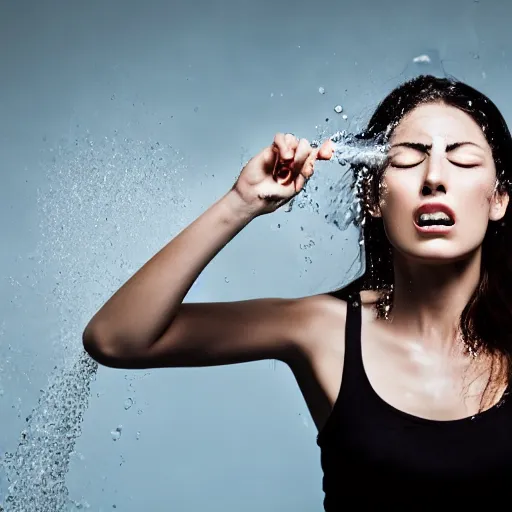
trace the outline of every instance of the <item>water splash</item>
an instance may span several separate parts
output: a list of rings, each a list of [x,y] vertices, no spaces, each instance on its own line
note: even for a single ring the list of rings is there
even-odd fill
[[[88,405],[90,386],[95,377],[97,366],[84,352],[76,363],[68,368],[53,375],[47,389],[42,391],[37,405],[27,420],[27,426],[21,433],[17,449],[12,453],[6,453],[1,460],[6,476],[8,486],[3,506],[7,512],[24,512],[28,511],[47,512],[54,512],[63,510],[70,505],[65,479],[76,441],[80,435],[83,415]]]
[[[78,134],[75,139],[61,139],[58,148],[50,147],[42,158],[47,180],[38,197],[41,238],[34,259],[40,266],[41,279],[50,274],[55,284],[45,297],[46,304],[53,306],[58,313],[57,335],[47,345],[59,360],[20,434],[19,445],[0,458],[0,508],[8,512],[59,512],[87,509],[87,502],[70,500],[65,479],[80,431],[82,418],[88,404],[91,383],[94,379],[97,365],[83,350],[81,336],[84,322],[104,299],[133,273],[136,260],[145,258],[145,252],[155,252],[157,247],[144,247],[140,241],[157,246],[169,236],[169,206],[176,212],[176,224],[181,226],[185,203],[190,203],[179,186],[183,181],[182,172],[187,170],[181,157],[170,145],[151,141],[140,141],[119,137],[95,139],[88,134]],[[0,365],[0,372],[9,376],[15,365]],[[151,237],[147,237],[148,221],[151,220]],[[161,226],[162,232],[158,233],[154,226]]]
[[[334,147],[334,151],[333,158],[337,159],[340,165],[350,164],[355,165],[373,167],[379,167],[385,164],[389,147],[387,144],[382,143],[380,138],[371,139],[365,140],[357,139],[356,136],[345,131],[340,131],[331,136],[330,139],[333,143]]]
[[[294,198],[287,206],[286,212],[290,212],[296,207],[310,210],[317,214],[323,214],[325,221],[342,231],[346,230],[351,224],[360,222],[362,216],[361,193],[361,188],[364,175],[368,170],[383,166],[386,162],[389,146],[385,141],[385,136],[381,134],[374,138],[362,139],[353,134],[346,131],[340,131],[322,139],[331,141],[334,146],[332,161],[337,161],[340,165],[343,172],[334,174],[332,172],[327,175],[320,173],[315,173],[299,195]],[[311,143],[312,147],[318,147],[322,144],[323,140],[316,140]],[[353,172],[354,167],[359,172]],[[321,191],[321,195],[316,192]]]

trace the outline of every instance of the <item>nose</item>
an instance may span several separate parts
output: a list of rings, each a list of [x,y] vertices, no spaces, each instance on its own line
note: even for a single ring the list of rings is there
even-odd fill
[[[421,194],[425,196],[429,195],[446,194],[446,181],[443,170],[442,158],[441,159],[438,155],[429,157],[422,186]]]

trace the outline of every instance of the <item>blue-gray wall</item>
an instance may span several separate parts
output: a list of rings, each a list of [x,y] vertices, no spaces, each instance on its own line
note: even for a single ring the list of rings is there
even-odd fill
[[[0,501],[8,511],[55,512],[65,504],[73,509],[136,511],[308,512],[322,510],[321,476],[315,429],[289,370],[279,363],[263,362],[222,368],[126,372],[94,367],[81,353],[81,331],[90,317],[131,274],[231,186],[245,160],[271,142],[275,131],[287,131],[312,139],[337,129],[359,129],[383,95],[404,79],[422,72],[452,74],[487,93],[511,120],[510,82],[511,4],[502,0],[374,0],[310,2],[163,0],[45,1],[5,0],[0,3],[0,415]],[[319,189],[302,205],[256,220],[229,245],[203,273],[186,300],[215,301],[270,296],[300,296],[331,289],[353,277],[360,269],[356,228],[340,231],[324,220],[324,212],[334,207],[325,190],[344,170],[336,164],[323,163],[316,177]],[[431,64],[413,60],[427,54]],[[342,115],[332,110],[342,104]]]

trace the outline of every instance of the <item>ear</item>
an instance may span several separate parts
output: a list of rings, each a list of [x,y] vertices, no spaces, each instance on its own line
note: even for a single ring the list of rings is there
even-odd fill
[[[496,189],[492,197],[490,205],[489,219],[493,221],[497,221],[502,219],[505,214],[509,201],[509,196],[507,192],[503,192],[501,193]]]

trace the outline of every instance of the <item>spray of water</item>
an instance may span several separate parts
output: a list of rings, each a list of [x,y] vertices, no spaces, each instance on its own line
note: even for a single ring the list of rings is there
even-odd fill
[[[339,162],[341,172],[329,173],[315,173],[300,195],[296,196],[288,205],[286,211],[293,211],[295,207],[309,210],[324,216],[325,221],[343,231],[347,229],[351,223],[358,223],[361,219],[362,210],[361,199],[361,186],[365,174],[385,165],[389,149],[385,134],[372,138],[363,139],[343,130],[321,140],[315,140],[310,144],[314,147],[319,147],[323,141],[328,139],[332,142],[334,149],[332,160]],[[357,172],[352,171],[357,168]]]
[[[64,512],[88,509],[87,503],[69,496],[65,478],[75,454],[75,446],[81,432],[81,422],[90,397],[90,387],[95,378],[97,365],[83,350],[81,342],[81,328],[97,307],[135,271],[136,260],[143,260],[168,238],[170,209],[177,226],[184,224],[181,215],[188,200],[176,184],[183,181],[182,172],[186,170],[181,157],[171,146],[151,141],[139,141],[115,136],[98,140],[80,133],[75,140],[63,140],[57,149],[50,148],[43,164],[47,173],[46,189],[40,190],[39,203],[42,237],[34,258],[45,269],[56,270],[57,284],[45,299],[58,311],[58,335],[48,350],[54,349],[54,358],[58,362],[20,434],[17,447],[0,457],[0,509],[9,512]],[[151,237],[148,237],[146,219],[151,220]],[[0,365],[0,371],[9,372],[13,368]]]
[[[26,428],[21,432],[19,444],[15,451],[4,455],[2,462],[9,486],[5,500],[5,507],[7,512],[25,512],[29,511],[46,512],[62,511],[75,504],[69,499],[65,478],[76,441],[81,433],[81,424],[84,412],[87,408],[91,383],[95,376],[97,365],[83,352],[75,364],[52,375],[48,388],[42,391],[37,405],[27,420]]]
[[[349,164],[360,166],[365,166],[374,168],[379,167],[385,164],[389,148],[387,144],[381,142],[382,137],[378,137],[373,139],[357,139],[354,135],[344,131],[340,131],[331,136],[330,139],[334,147],[334,151],[333,158],[337,159],[341,166]]]

